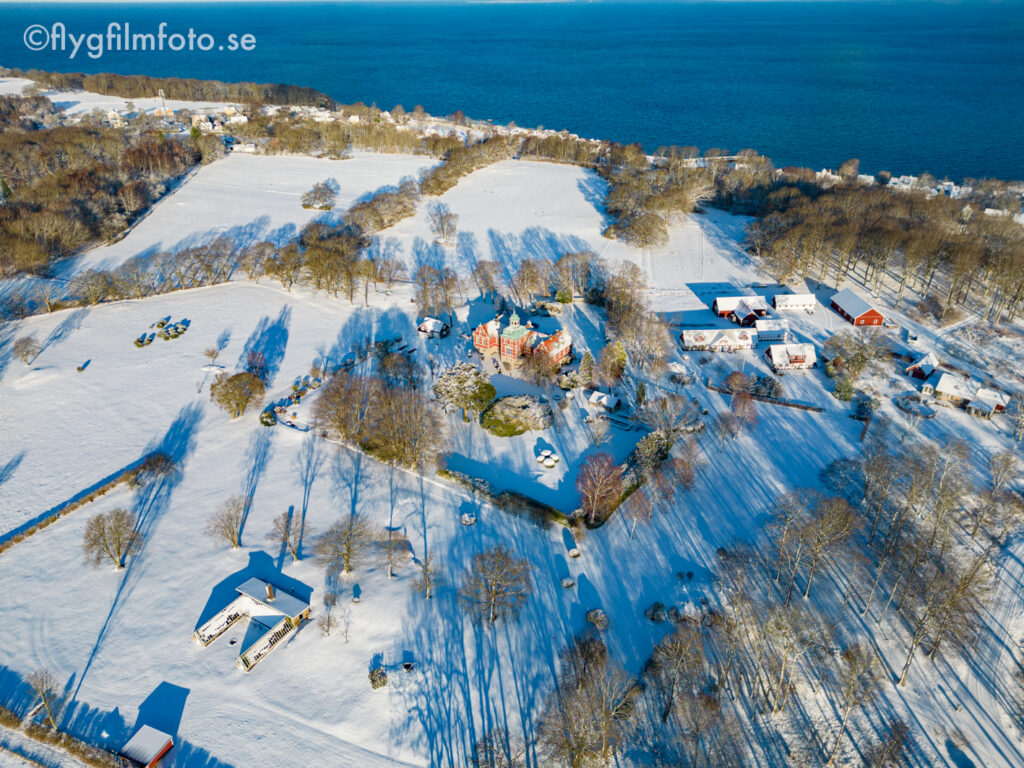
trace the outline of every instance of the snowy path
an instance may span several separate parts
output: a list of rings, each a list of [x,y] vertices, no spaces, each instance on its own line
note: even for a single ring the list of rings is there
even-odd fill
[[[23,733],[0,725],[0,768],[22,768],[42,766],[49,768],[87,768],[85,764],[58,748],[35,741]]]

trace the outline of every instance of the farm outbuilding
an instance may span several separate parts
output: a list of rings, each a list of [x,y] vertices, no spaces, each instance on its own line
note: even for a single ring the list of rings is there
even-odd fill
[[[713,311],[720,317],[727,317],[734,320],[742,326],[748,326],[753,325],[757,318],[766,316],[768,309],[767,299],[761,296],[741,296],[739,297],[716,297],[712,306]]]
[[[830,307],[849,322],[856,326],[879,326],[883,324],[884,318],[882,314],[870,304],[849,289],[845,289],[831,296]]]
[[[813,310],[817,305],[817,301],[814,294],[805,293],[803,294],[776,294],[772,300],[773,307],[778,310],[792,311],[807,310]]]
[[[905,370],[906,375],[919,379],[924,380],[928,379],[931,375],[939,366],[939,361],[935,353],[929,352],[909,366]]]
[[[174,744],[172,736],[147,725],[142,725],[121,750],[121,754],[133,764],[147,768],[154,768],[172,748]]]
[[[757,336],[759,342],[774,342],[778,341],[783,342],[787,341],[789,330],[789,320],[773,318],[763,318],[756,321],[754,325]]]
[[[969,414],[990,420],[993,415],[1004,411],[1008,403],[1008,397],[1004,393],[985,387],[979,387],[974,396],[967,404],[965,408]]]

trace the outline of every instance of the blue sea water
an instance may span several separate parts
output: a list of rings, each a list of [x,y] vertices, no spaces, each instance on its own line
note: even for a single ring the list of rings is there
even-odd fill
[[[384,107],[421,104],[435,115],[461,110],[473,117],[567,130],[586,136],[641,143],[650,151],[669,144],[738,149],[750,146],[772,157],[778,165],[834,167],[848,157],[859,157],[863,171],[931,172],[938,176],[1024,178],[1024,3],[845,2],[534,3],[364,3],[0,4],[0,64],[28,68],[281,82],[312,86],[343,102],[362,101]],[[222,44],[230,33],[255,35],[254,51],[106,52],[99,58],[50,50],[30,51],[22,34],[31,23],[48,27],[59,20],[74,34],[104,32],[109,22],[130,23],[134,31],[153,31],[165,20],[169,32],[209,33]]]

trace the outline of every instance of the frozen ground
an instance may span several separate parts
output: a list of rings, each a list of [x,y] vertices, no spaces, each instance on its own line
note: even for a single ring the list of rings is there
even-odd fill
[[[223,160],[201,168],[184,184],[157,203],[126,237],[112,244],[94,248],[64,266],[64,274],[69,275],[85,269],[113,269],[130,258],[200,245],[225,235],[242,247],[265,240],[280,244],[295,238],[303,227],[314,218],[336,221],[340,212],[383,187],[396,186],[404,177],[415,177],[420,170],[433,164],[433,158],[409,155],[389,155],[355,151],[351,159],[338,161],[301,156],[259,156],[233,153]],[[340,187],[334,212],[322,212],[301,208],[301,196],[315,184],[330,179]]]
[[[162,107],[161,101],[158,97],[127,99],[120,97],[77,90],[75,91],[42,91],[41,94],[53,101],[56,106],[70,116],[83,115],[99,109],[105,113],[111,110],[124,110],[128,103],[134,104],[135,109],[149,114]],[[165,99],[166,107],[171,110],[188,109],[193,111],[212,110],[222,111],[231,104],[223,102],[188,101]],[[25,86],[34,82],[23,78],[0,78],[0,94],[9,94],[20,95]]]
[[[757,427],[721,448],[710,433],[698,439],[707,464],[692,491],[679,493],[675,507],[639,527],[632,541],[623,515],[576,543],[561,529],[544,530],[488,507],[433,477],[421,479],[283,427],[263,428],[252,415],[232,423],[209,402],[202,350],[222,342],[220,362],[233,369],[251,348],[263,351],[275,373],[268,396],[277,397],[322,354],[341,355],[361,338],[415,337],[410,286],[372,296],[367,308],[295,289],[290,294],[265,280],[258,285],[237,283],[31,318],[6,331],[10,336],[33,332],[46,346],[31,367],[5,356],[0,363],[0,532],[12,529],[157,447],[180,460],[181,473],[146,493],[120,488],[0,555],[0,698],[25,697],[24,675],[46,665],[67,681],[69,729],[95,742],[119,747],[142,722],[173,732],[179,744],[167,764],[181,766],[464,764],[471,742],[496,723],[532,738],[532,725],[554,681],[559,653],[585,624],[586,610],[601,606],[610,616],[610,651],[636,674],[665,630],[642,616],[650,603],[697,603],[709,590],[716,549],[757,534],[769,503],[781,489],[817,485],[821,466],[856,451],[862,425],[833,399],[820,369],[783,377],[789,396],[826,408],[819,414],[760,404]],[[506,162],[473,174],[443,198],[459,216],[459,246],[450,252],[466,270],[475,258],[497,258],[512,267],[522,258],[589,246],[610,259],[631,258],[648,270],[657,309],[688,324],[716,322],[704,305],[715,294],[764,280],[735,244],[745,222],[716,212],[677,225],[667,247],[641,253],[601,238],[600,183],[587,171],[549,164]],[[308,557],[294,563],[266,540],[273,518],[291,507],[320,531],[350,511],[406,533],[416,559],[428,551],[443,565],[448,581],[429,603],[412,590],[409,564],[392,579],[372,560],[343,585],[338,611],[349,627],[323,638],[311,622],[246,675],[233,666],[247,627],[237,627],[205,649],[189,639],[194,628],[226,603],[234,586],[254,574],[312,593],[314,614],[323,612],[324,575]],[[1003,570],[1000,600],[981,654],[965,663],[920,664],[905,690],[887,686],[878,710],[910,721],[931,765],[1015,766],[1024,763],[1018,732],[1005,720],[1005,677],[1017,662],[1007,647],[1021,635],[1020,568]],[[366,168],[365,190],[395,183],[418,159],[375,156],[336,163],[316,160],[285,195],[266,189],[293,177],[299,158],[233,157],[201,170],[122,241],[125,256],[209,232],[214,224],[240,228],[267,215],[267,231],[301,223],[296,195],[331,168]],[[526,478],[534,489],[562,502],[572,494],[569,464],[590,450],[573,405],[550,430],[502,441],[449,416],[457,457],[500,486]],[[473,553],[501,541],[534,563],[535,590],[520,621],[490,630],[466,621],[453,588]],[[139,512],[147,544],[124,572],[89,568],[81,561],[81,537],[88,516],[120,504]],[[964,435],[983,452],[1008,447],[1007,426],[944,410],[918,431],[936,442]],[[210,511],[226,497],[246,491],[254,496],[240,551],[230,552],[201,534]],[[490,312],[471,287],[452,336],[442,341],[416,340],[420,362],[467,359],[468,341],[459,336]],[[382,235],[382,243],[414,264],[437,256],[422,212]],[[694,372],[716,382],[732,368],[764,370],[761,352],[686,360]],[[131,340],[165,316],[192,321],[185,336],[137,350]],[[599,314],[577,306],[564,319],[582,347],[601,343]],[[796,334],[818,342],[842,321],[823,308],[793,318]],[[538,478],[533,452],[548,443],[569,459],[565,469]],[[728,408],[728,398],[696,384],[686,390],[712,415]],[[388,687],[371,691],[366,674],[377,657],[389,668]],[[881,635],[879,648],[890,667],[898,663],[901,649]],[[912,387],[891,368],[874,383]],[[817,717],[834,718],[825,701],[806,696]],[[624,455],[635,432],[613,440],[613,452]],[[476,526],[459,524],[464,510],[477,514]],[[189,201],[191,214],[174,212],[175,199]],[[692,583],[675,578],[678,571],[694,571]],[[566,554],[575,543],[584,551],[578,560]],[[559,586],[564,575],[576,579],[572,590]],[[523,385],[499,379],[507,392]]]

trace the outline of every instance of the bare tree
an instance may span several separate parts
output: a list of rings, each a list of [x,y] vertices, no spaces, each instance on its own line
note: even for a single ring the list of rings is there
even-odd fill
[[[115,508],[106,513],[98,513],[89,519],[86,525],[83,546],[87,560],[97,567],[108,558],[114,565],[117,570],[121,570],[129,556],[135,554],[141,546],[141,536],[137,529],[137,519],[134,514],[122,508]]]
[[[410,556],[409,543],[405,536],[395,530],[389,526],[385,531],[385,535],[381,540],[382,557],[386,568],[388,579],[393,578],[395,568],[402,565]]]
[[[594,445],[599,447],[609,440],[609,421],[605,418],[596,417],[590,422],[589,429]]]
[[[432,556],[426,552],[418,564],[419,573],[414,582],[415,589],[423,594],[426,599],[431,599],[434,591],[440,581],[439,567]]]
[[[211,397],[219,407],[228,413],[232,419],[236,419],[243,415],[250,407],[258,407],[263,398],[265,391],[265,386],[258,376],[249,372],[241,372],[232,375],[225,373],[219,374],[210,388]]]
[[[398,259],[391,257],[387,257],[375,261],[376,269],[376,279],[384,283],[386,293],[390,294],[396,282],[403,279],[407,276],[407,269],[404,263]]]
[[[477,768],[527,768],[527,750],[521,736],[510,734],[505,727],[495,727],[486,733],[474,746],[471,764]]]
[[[428,207],[428,220],[432,230],[439,242],[449,244],[454,241],[458,219],[458,215],[454,213],[444,203],[436,203]]]
[[[31,336],[17,338],[13,343],[12,348],[12,353],[26,365],[30,365],[34,359],[38,356],[41,350],[41,346],[38,340]]]
[[[319,564],[330,572],[352,573],[359,564],[373,539],[373,532],[368,524],[353,515],[344,520],[335,521],[319,538],[316,547],[316,557]]]
[[[1018,443],[1024,440],[1024,394],[1016,394],[1012,400],[1012,407],[1009,412],[1012,420],[1014,438]]]
[[[1007,451],[994,454],[990,457],[989,463],[990,481],[990,488],[997,493],[1003,489],[1011,479],[1020,472],[1021,463],[1019,458],[1013,451]]]
[[[757,414],[756,405],[754,400],[750,393],[746,392],[737,392],[731,396],[730,407],[732,413],[740,429],[747,425],[755,426],[757,422]]]
[[[737,418],[730,410],[719,414],[715,422],[715,432],[718,438],[719,448],[719,452],[724,446],[726,441],[730,439],[735,439],[740,433],[741,429],[741,425]]]
[[[242,529],[247,506],[246,498],[241,495],[236,495],[229,498],[217,508],[207,521],[206,528],[206,534],[216,540],[226,540],[234,550],[241,546]]]
[[[592,455],[585,460],[579,471],[576,482],[577,488],[581,496],[581,505],[584,516],[592,523],[606,518],[620,501],[623,491],[622,468],[615,464],[610,454],[598,453]]]
[[[654,431],[660,431],[672,441],[679,436],[694,430],[700,423],[700,407],[695,401],[680,395],[669,393],[663,396],[647,400],[640,412],[641,420]]]
[[[277,545],[284,547],[296,562],[300,559],[302,544],[306,537],[312,537],[315,533],[312,527],[301,520],[301,516],[292,509],[282,513],[274,519],[271,532],[267,536],[268,540]]]
[[[459,594],[467,607],[476,618],[493,623],[500,619],[515,619],[532,590],[531,565],[527,560],[514,556],[508,548],[498,545],[475,555],[471,566],[465,573]]]
[[[854,644],[843,651],[843,666],[840,676],[840,692],[842,699],[842,716],[839,732],[826,764],[829,768],[834,765],[845,736],[849,720],[853,712],[870,702],[879,692],[880,685],[878,665],[874,653],[869,646]]]
[[[59,730],[57,719],[63,704],[60,695],[60,687],[55,673],[45,667],[35,670],[28,675],[27,681],[45,712],[50,726],[55,730]]]
[[[212,346],[204,350],[204,356],[208,358],[211,364],[214,364],[216,360],[220,353],[220,349],[216,346]]]
[[[603,656],[587,667],[581,676],[579,667],[567,664],[556,691],[549,696],[539,726],[541,744],[552,761],[569,766],[608,765],[625,745],[628,735],[627,722],[633,711],[637,684],[618,666]]]
[[[634,538],[635,531],[639,522],[643,520],[650,520],[653,515],[653,502],[649,494],[644,488],[639,488],[631,495],[627,501],[629,516],[631,520],[630,527],[630,541]]]
[[[797,535],[805,541],[808,563],[807,581],[804,596],[808,597],[814,575],[821,562],[826,559],[844,542],[852,535],[856,524],[856,514],[845,500],[837,498],[823,498],[816,504],[809,519],[799,530]]]

